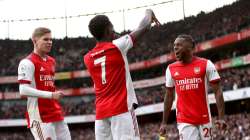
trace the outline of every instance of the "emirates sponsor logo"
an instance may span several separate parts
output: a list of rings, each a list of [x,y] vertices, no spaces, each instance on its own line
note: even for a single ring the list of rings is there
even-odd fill
[[[179,88],[181,91],[191,90],[198,89],[199,87],[199,83],[202,83],[202,79],[200,78],[187,78],[180,80],[176,80],[176,84]]]
[[[176,84],[179,86],[180,85],[193,84],[198,84],[202,82],[202,79],[200,78],[187,78],[180,80],[176,80]]]
[[[51,75],[40,75],[40,81],[54,81],[55,79],[55,77]]]
[[[44,86],[47,86],[54,87],[54,83],[55,77],[52,75],[40,75],[40,81],[44,83]]]

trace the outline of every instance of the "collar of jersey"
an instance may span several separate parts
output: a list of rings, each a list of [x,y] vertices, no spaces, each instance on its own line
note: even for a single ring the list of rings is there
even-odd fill
[[[33,56],[34,56],[41,60],[42,61],[47,61],[48,58],[46,54],[46,56],[47,57],[43,58],[37,54],[33,52],[32,51]]]

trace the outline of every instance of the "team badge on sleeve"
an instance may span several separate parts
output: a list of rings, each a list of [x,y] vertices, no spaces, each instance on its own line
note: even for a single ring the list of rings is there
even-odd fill
[[[25,76],[25,72],[27,71],[27,67],[24,65],[20,65],[18,73],[18,76],[23,77]]]

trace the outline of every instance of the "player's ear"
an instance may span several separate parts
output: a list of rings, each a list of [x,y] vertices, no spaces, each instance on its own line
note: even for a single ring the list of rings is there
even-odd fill
[[[36,41],[36,37],[32,37],[31,39],[34,45],[35,43],[36,45],[37,39]]]
[[[189,43],[191,42],[186,42],[185,46],[186,44],[186,49],[187,49],[191,51],[194,49],[193,44]]]
[[[104,30],[102,38],[105,37],[107,37],[108,33],[108,29],[107,26]]]
[[[114,31],[110,30],[110,27],[106,27],[108,28],[105,28],[104,35],[104,37],[108,38],[112,40],[113,40],[113,32]]]

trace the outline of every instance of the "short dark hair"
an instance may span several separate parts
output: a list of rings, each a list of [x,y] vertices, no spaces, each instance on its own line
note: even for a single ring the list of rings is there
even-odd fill
[[[195,42],[191,35],[183,34],[179,35],[178,34],[177,38],[182,38],[186,41],[191,43],[193,48],[195,47]]]
[[[97,40],[101,40],[104,36],[104,35],[106,28],[110,26],[111,24],[111,23],[109,19],[106,15],[96,15],[95,17],[90,20],[88,27],[90,32]]]

